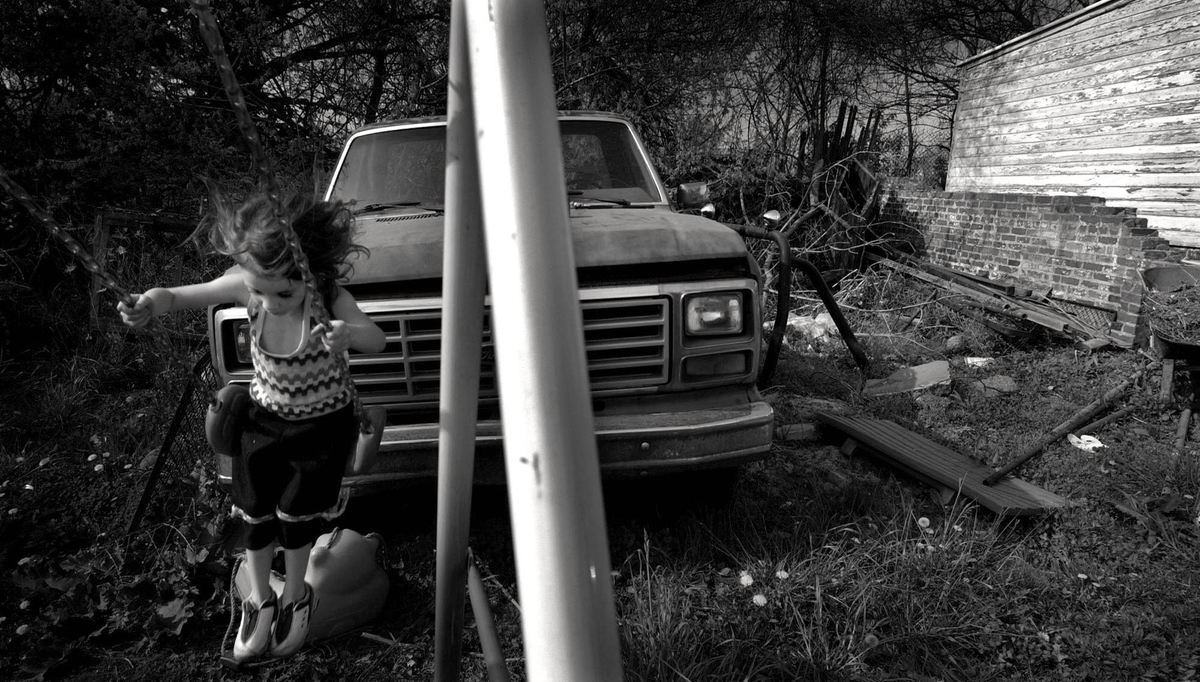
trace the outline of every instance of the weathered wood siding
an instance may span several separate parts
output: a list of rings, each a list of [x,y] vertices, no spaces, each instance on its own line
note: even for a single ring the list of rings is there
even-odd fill
[[[1200,15],[1200,0],[1105,0],[969,60],[963,64],[947,183],[949,191],[1023,192],[1088,195],[1106,198],[1109,204],[1132,207],[1174,245],[1200,247]]]

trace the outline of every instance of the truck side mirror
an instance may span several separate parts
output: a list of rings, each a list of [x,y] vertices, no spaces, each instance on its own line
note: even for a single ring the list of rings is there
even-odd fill
[[[702,207],[705,203],[709,202],[709,191],[707,183],[703,182],[692,182],[690,183],[683,183],[677,186],[676,197],[679,208],[684,209],[697,209]]]
[[[762,214],[761,219],[764,228],[770,230],[778,229],[781,219],[781,213],[777,210],[773,209]]]

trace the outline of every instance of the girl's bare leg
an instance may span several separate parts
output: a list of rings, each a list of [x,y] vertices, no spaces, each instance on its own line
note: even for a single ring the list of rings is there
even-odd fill
[[[272,543],[264,548],[255,550],[246,550],[246,561],[250,586],[250,592],[248,596],[251,602],[257,606],[262,604],[272,595],[272,589],[270,585],[270,574],[272,560],[276,544]]]
[[[314,543],[309,543],[299,548],[284,550],[285,566],[286,571],[284,588],[280,598],[281,606],[296,602],[305,596],[305,581],[309,557]]]

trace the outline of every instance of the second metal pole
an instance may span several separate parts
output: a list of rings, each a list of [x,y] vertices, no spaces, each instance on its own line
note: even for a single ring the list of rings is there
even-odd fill
[[[435,681],[452,682],[459,677],[467,576],[469,521],[471,509],[484,296],[484,252],[477,157],[475,148],[463,0],[456,0],[452,5],[447,115],[445,249],[443,259],[443,313],[438,474],[435,622]]]

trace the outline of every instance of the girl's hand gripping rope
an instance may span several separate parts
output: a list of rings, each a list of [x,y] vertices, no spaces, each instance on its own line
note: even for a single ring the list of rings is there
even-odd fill
[[[320,334],[322,342],[325,348],[335,355],[343,353],[350,348],[352,339],[351,331],[346,322],[341,320],[331,320],[326,324],[319,324],[312,328],[312,334]]]
[[[153,317],[171,311],[174,296],[170,290],[163,288],[155,288],[137,296],[134,300],[133,305],[129,305],[126,301],[122,301],[117,304],[117,310],[123,322],[130,327],[139,328],[149,323]]]

